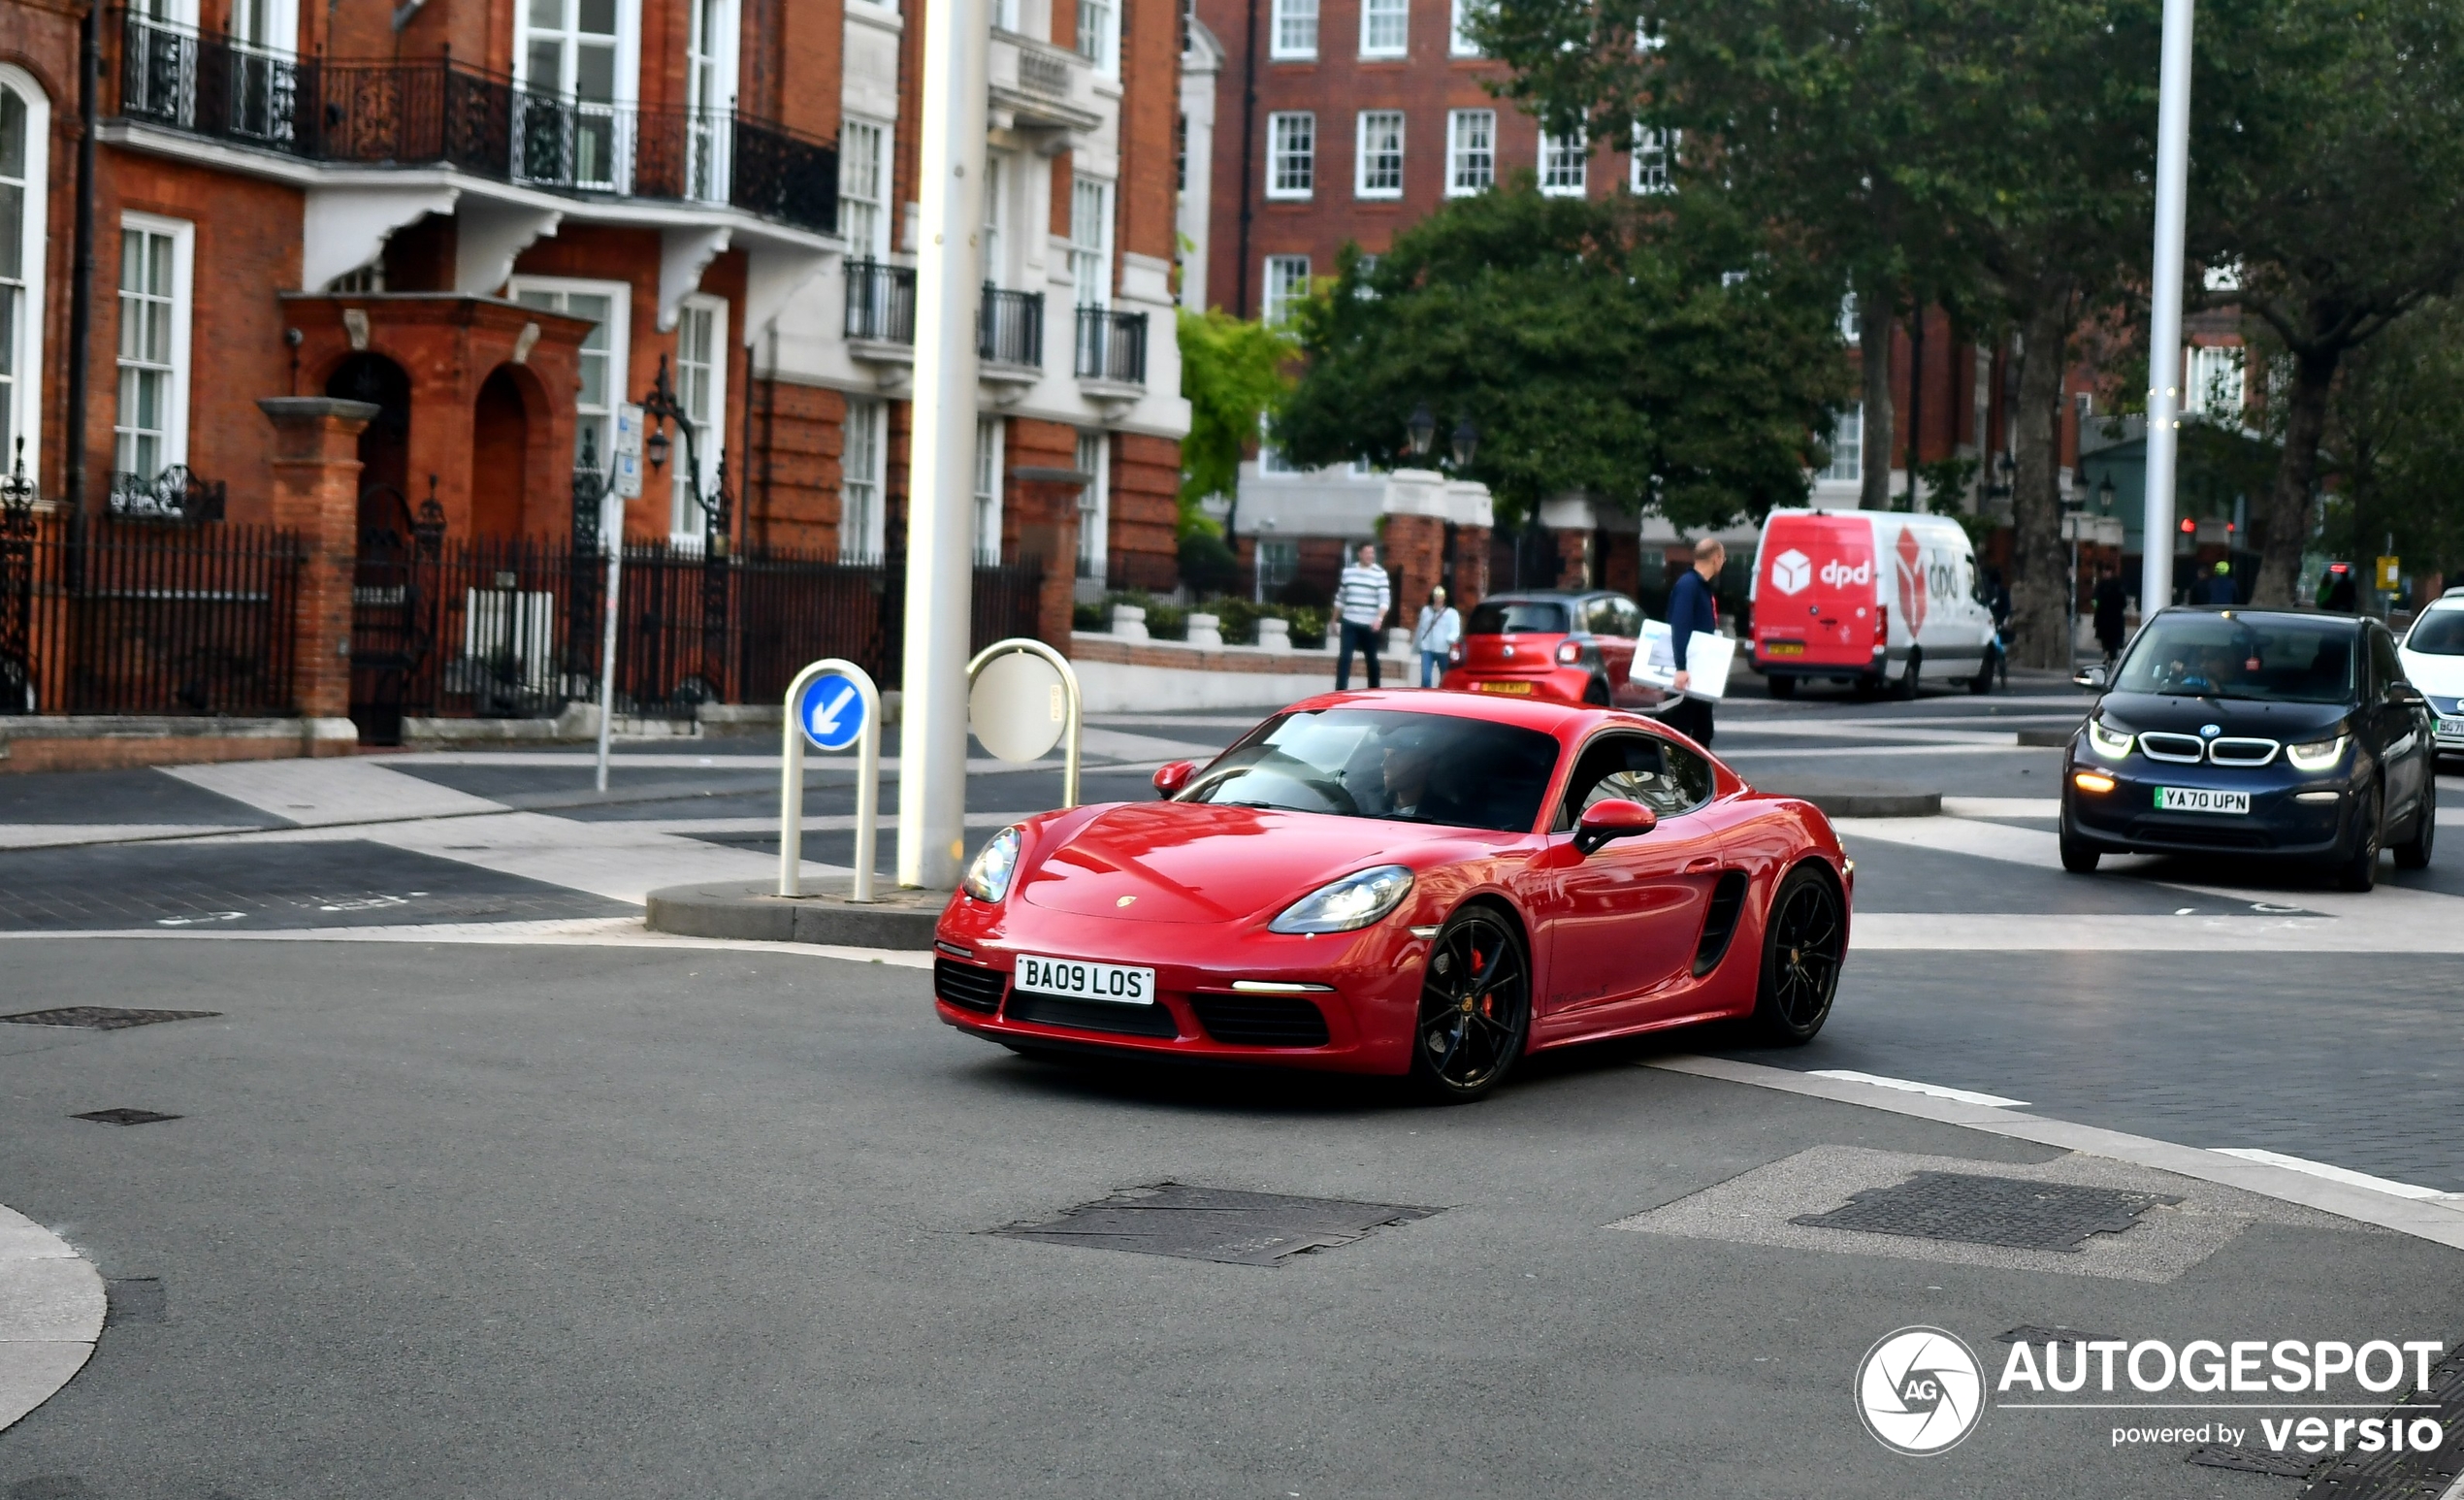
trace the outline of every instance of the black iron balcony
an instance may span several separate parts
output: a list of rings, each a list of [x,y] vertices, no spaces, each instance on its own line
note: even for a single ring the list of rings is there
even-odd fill
[[[1075,374],[1078,378],[1137,386],[1145,385],[1148,316],[1145,312],[1127,313],[1090,305],[1077,308]]]
[[[843,335],[849,340],[913,345],[915,335],[916,271],[868,260],[848,260],[846,264],[846,310]]]
[[[979,316],[979,356],[984,363],[1016,367],[1041,367],[1043,358],[1044,294],[1002,289],[989,283],[985,286]]]
[[[442,165],[549,190],[731,206],[825,234],[836,227],[837,155],[835,146],[724,110],[657,110],[531,91],[504,78],[439,58],[411,62],[298,59],[124,11],[116,112],[123,118],[318,161],[391,166]]]

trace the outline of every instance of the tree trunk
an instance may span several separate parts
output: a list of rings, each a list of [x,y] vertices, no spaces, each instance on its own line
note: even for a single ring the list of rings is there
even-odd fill
[[[2302,554],[2315,525],[2315,488],[2319,452],[2339,352],[2296,354],[2287,403],[2284,446],[2266,515],[2267,533],[2251,603],[2260,607],[2289,607],[2294,603],[2293,592]]]
[[[1890,359],[1896,294],[1886,283],[1858,288],[1859,341],[1862,372],[1863,425],[1860,509],[1886,510],[1891,506],[1890,481],[1894,420]]]
[[[2065,339],[2074,322],[2073,289],[2067,277],[2051,277],[2041,282],[2025,327],[2012,424],[2014,462],[2012,575],[2009,580],[2013,608],[2011,659],[2018,666],[2067,670],[2073,666],[2072,614],[2066,552],[2059,534],[2059,440]]]

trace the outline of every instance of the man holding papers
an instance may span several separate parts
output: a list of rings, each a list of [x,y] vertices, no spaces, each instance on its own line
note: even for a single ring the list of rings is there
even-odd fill
[[[1706,537],[1696,543],[1694,567],[1675,580],[1668,601],[1668,621],[1672,645],[1676,646],[1686,668],[1696,667],[1692,644],[1699,636],[1717,636],[1717,612],[1711,583],[1725,563],[1725,547],[1715,538]],[[1687,691],[1694,682],[1694,674],[1683,668],[1676,671],[1671,685],[1684,696],[1662,716],[1663,722],[1707,747],[1714,738],[1714,712],[1711,698]],[[1724,690],[1723,683],[1703,683],[1701,691],[1714,693]]]

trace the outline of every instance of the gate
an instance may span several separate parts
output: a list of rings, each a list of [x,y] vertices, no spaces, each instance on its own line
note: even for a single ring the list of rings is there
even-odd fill
[[[390,485],[375,485],[361,494],[359,545],[354,569],[350,712],[363,744],[399,746],[416,684],[424,677],[434,650],[436,618],[433,579],[443,534],[443,513],[434,498],[422,505],[420,520],[413,522],[405,497]]]

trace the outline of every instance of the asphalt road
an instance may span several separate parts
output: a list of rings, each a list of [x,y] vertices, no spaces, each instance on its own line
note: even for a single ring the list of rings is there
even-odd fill
[[[2286,1495],[2297,1482],[2185,1464],[2185,1444],[2112,1446],[2102,1417],[2001,1410],[1947,1457],[1899,1459],[1864,1435],[1849,1397],[1857,1356],[1893,1327],[1932,1322],[1998,1359],[1996,1334],[2025,1323],[2149,1337],[2464,1337],[2464,1258],[2437,1245],[2175,1178],[2136,1185],[2188,1201],[2070,1257],[1962,1259],[1935,1244],[1790,1225],[1932,1160],[2090,1179],[2112,1163],[1950,1125],[1635,1064],[1733,1042],[1705,1032],[1545,1060],[1477,1108],[1426,1111],[1377,1085],[1248,1074],[1078,1073],[1021,1061],[933,1023],[921,971],[791,953],[661,947],[625,934],[643,889],[773,867],[776,772],[760,738],[627,746],[605,798],[570,749],[0,779],[0,1014],[75,1003],[214,1010],[216,1018],[106,1032],[0,1025],[0,1202],[55,1228],[117,1282],[160,1278],[162,1317],[132,1295],[83,1375],[0,1439],[5,1500],[379,1495]],[[2063,875],[2049,849],[2059,751],[2018,746],[2013,732],[2075,723],[2085,696],[2046,681],[1987,698],[1729,703],[1714,746],[1758,786],[1941,792],[1943,817],[1843,823],[1858,868],[1858,937],[1831,1028],[1807,1050],[1729,1056],[1793,1070],[1839,1069],[2026,1101],[2034,1114],[2197,1148],[2259,1149],[2424,1191],[2464,1192],[2452,1100],[2463,1066],[2464,846],[2361,898],[2246,863],[2119,861],[2091,879]],[[987,1232],[1159,1182],[1443,1210],[1270,1268],[1125,1254]],[[1138,798],[1154,764],[1229,743],[1248,715],[1116,715],[1089,734],[1088,798]],[[1058,769],[982,766],[967,790],[970,840],[1057,799]],[[822,763],[812,771],[803,857],[819,869],[852,857],[848,768]],[[71,1117],[119,1106],[182,1117],[123,1129]],[[2449,772],[2443,806],[2464,823],[2464,782]]]
[[[1925,1122],[1637,1067],[1630,1050],[1561,1059],[1476,1109],[1419,1109],[1372,1085],[1183,1075],[1086,1075],[1020,1060],[933,1022],[920,972],[778,954],[88,940],[13,948],[22,993],[145,1000],[219,1016],[109,1033],[0,1030],[0,1199],[63,1231],[114,1281],[157,1280],[159,1320],[114,1323],[85,1373],[0,1440],[0,1494],[124,1500],[358,1496],[1588,1496],[1621,1494],[2026,1497],[2290,1495],[2289,1483],[2185,1464],[2181,1445],[2112,1447],[2107,1413],[1994,1411],[1963,1447],[1923,1462],[1886,1452],[1859,1427],[1848,1374],[1869,1343],[1903,1324],[1939,1324],[1998,1359],[1997,1333],[2030,1323],[2168,1339],[2332,1329],[2393,1337],[2449,1336],[2464,1278],[2456,1252],[2202,1189],[2127,1247],[2094,1245],[2059,1269],[1931,1259],[1931,1243],[1832,1233],[1812,1247],[1769,1243],[1844,1181],[1946,1158],[1972,1172],[2073,1171],[2084,1158]],[[992,1236],[1121,1190],[1170,1182],[1440,1209],[1435,1215],[1267,1268]],[[182,1117],[122,1129],[70,1118],[114,1105]],[[2147,1260],[2178,1249],[2194,1261],[2152,1277]],[[1686,1220],[1706,1189],[1740,1195]],[[1616,1227],[1658,1210],[1668,1227]]]

